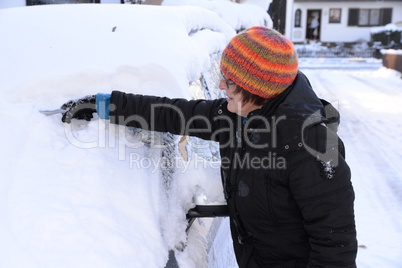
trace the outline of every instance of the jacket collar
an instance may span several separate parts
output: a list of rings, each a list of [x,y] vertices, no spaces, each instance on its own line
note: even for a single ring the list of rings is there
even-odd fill
[[[249,113],[248,118],[257,115],[268,117],[274,115],[283,115],[295,118],[305,119],[306,118],[319,110],[321,115],[324,115],[324,108],[320,100],[314,92],[308,79],[300,70],[293,83],[286,90],[270,101],[261,108]]]

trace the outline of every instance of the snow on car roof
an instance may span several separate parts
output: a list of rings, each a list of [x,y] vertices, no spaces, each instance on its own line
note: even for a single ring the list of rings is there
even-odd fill
[[[238,3],[225,0],[213,0],[215,1],[207,0],[164,0],[161,5],[172,6],[181,6],[185,5],[190,6],[198,6],[203,7],[212,11],[219,15],[222,19],[226,21],[231,27],[237,31],[243,30],[256,25],[272,28],[273,24],[271,17],[268,15],[267,11],[258,5],[254,4],[242,3]],[[268,2],[267,7],[268,9]]]
[[[168,88],[158,94],[188,97],[188,82],[197,79],[204,68],[208,68],[206,61],[212,53],[222,49],[235,33],[227,24],[214,13],[204,9],[195,7],[170,7],[135,5],[48,5],[7,9],[0,10],[1,20],[0,35],[4,37],[0,56],[2,60],[0,66],[2,78],[19,73],[19,79],[2,79],[6,84],[2,87],[11,88],[33,79],[76,74],[82,72],[90,73],[103,72],[112,76],[135,71],[129,69],[141,67],[143,71],[151,64],[157,65],[166,71],[163,75],[171,75],[176,82],[174,88]],[[206,43],[195,40],[188,34],[203,30]],[[18,61],[23,58],[24,64]]]

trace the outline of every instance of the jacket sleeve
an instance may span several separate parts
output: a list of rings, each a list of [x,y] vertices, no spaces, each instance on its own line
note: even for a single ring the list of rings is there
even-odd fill
[[[217,129],[216,122],[213,117],[214,111],[224,100],[199,100],[171,99],[163,97],[129,94],[117,91],[113,91],[111,96],[110,115],[110,122],[116,124],[135,127],[147,130],[166,132],[179,135],[189,135],[198,137],[203,139],[210,140],[214,138],[212,133]]]
[[[354,191],[351,182],[351,176],[350,169],[340,153],[338,153],[338,162],[336,166],[331,166],[324,162],[319,160],[309,152],[305,150],[300,150],[292,153],[289,172],[289,186],[293,196],[302,214],[305,229],[309,235],[311,250],[309,260],[309,267],[356,267],[355,260],[357,252],[357,245],[354,212]]]

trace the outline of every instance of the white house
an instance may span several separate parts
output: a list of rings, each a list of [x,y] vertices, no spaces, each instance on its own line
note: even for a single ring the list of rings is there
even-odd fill
[[[391,23],[402,22],[402,0],[357,0],[353,1],[339,0],[288,0],[286,7],[286,22],[285,35],[295,43],[304,42],[309,38],[308,22],[315,16],[319,23],[316,33],[316,38],[323,42],[355,42],[363,40],[370,41],[370,28],[376,26],[382,26]]]

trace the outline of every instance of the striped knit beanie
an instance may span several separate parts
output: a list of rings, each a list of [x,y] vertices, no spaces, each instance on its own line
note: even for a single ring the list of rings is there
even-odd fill
[[[292,42],[278,32],[274,30],[259,26],[254,26],[240,33],[231,40],[223,52],[221,60],[221,70],[226,77],[249,92],[267,99],[276,97],[293,83],[298,71],[298,62],[297,55],[293,46]]]

